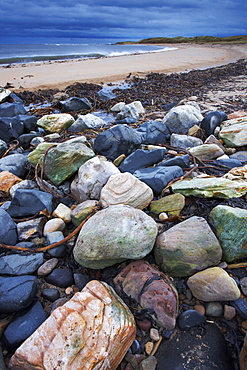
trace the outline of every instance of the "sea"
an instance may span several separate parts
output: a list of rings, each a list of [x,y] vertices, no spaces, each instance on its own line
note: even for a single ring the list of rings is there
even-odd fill
[[[152,45],[130,44],[123,45],[113,44],[67,44],[63,43],[52,44],[47,43],[43,44],[0,44],[0,65],[6,65],[18,63],[23,63],[47,61],[74,59],[82,59],[95,58],[119,56],[133,54],[149,53],[167,51],[177,49],[173,47],[167,47]]]

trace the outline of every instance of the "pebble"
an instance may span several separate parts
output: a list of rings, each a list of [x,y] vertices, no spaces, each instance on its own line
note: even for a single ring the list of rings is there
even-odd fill
[[[233,307],[225,304],[224,307],[224,318],[228,320],[232,320],[236,315],[236,309]]]
[[[187,330],[195,326],[204,324],[206,321],[206,317],[203,315],[194,310],[188,310],[181,313],[178,318],[178,324],[181,330]]]
[[[43,289],[41,294],[43,298],[51,302],[53,302],[57,300],[59,297],[60,299],[60,294],[58,290],[59,289],[53,288],[46,288],[44,289]]]
[[[53,212],[53,216],[62,219],[65,223],[69,223],[71,220],[71,209],[62,203],[61,202]]]
[[[140,370],[155,370],[157,365],[157,359],[153,356],[149,356],[149,357],[143,360],[140,364]]]
[[[149,336],[150,334],[150,339],[154,340],[155,341],[159,341],[160,337],[158,330],[154,328],[152,328],[151,327],[150,332]]]
[[[55,218],[48,220],[45,225],[43,231],[43,235],[46,236],[48,232],[49,233],[56,231],[63,231],[66,225],[64,221],[60,218]]]
[[[218,317],[222,316],[223,312],[223,308],[221,303],[219,302],[210,302],[205,305],[206,310],[206,314],[207,316]]]
[[[206,311],[204,306],[200,304],[196,304],[195,306],[194,304],[194,310],[196,310],[199,314],[204,315],[205,315],[205,313]]]
[[[145,350],[148,356],[149,355],[150,355],[152,351],[154,346],[153,342],[147,342],[145,345]]]
[[[74,283],[73,277],[71,269],[67,268],[63,268],[61,269],[57,268],[53,270],[46,278],[47,283],[49,283],[62,288],[66,288]]]
[[[51,273],[55,267],[56,267],[58,263],[58,259],[56,258],[51,258],[45,262],[38,268],[37,273],[38,276],[45,276]]]
[[[138,320],[137,319],[136,323],[138,327],[139,328],[145,331],[149,330],[151,326],[151,322],[147,319],[143,319],[142,321]]]

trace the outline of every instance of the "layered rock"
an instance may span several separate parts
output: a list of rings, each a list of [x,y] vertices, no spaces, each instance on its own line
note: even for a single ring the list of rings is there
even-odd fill
[[[243,146],[247,144],[247,116],[239,118],[228,120],[223,123],[220,131],[219,136],[224,142],[227,146],[232,147],[239,147]]]

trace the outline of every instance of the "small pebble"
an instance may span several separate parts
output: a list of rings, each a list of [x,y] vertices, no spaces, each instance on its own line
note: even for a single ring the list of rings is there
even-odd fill
[[[145,331],[150,329],[151,325],[151,322],[147,319],[145,319],[141,321],[136,321],[136,323],[139,329],[141,329]]]
[[[235,317],[236,313],[236,309],[233,307],[228,305],[224,305],[224,318],[228,320],[231,320]]]
[[[59,297],[60,299],[60,294],[58,290],[55,288],[47,288],[43,289],[41,294],[43,298],[51,302],[53,302],[57,300]]]
[[[61,219],[66,223],[69,223],[71,220],[71,209],[62,203],[60,203],[54,211],[53,214],[54,217],[57,217]]]
[[[65,294],[69,295],[73,293],[74,291],[72,287],[69,287],[65,289]]]
[[[195,310],[202,315],[206,315],[205,314],[206,311],[204,306],[199,304],[197,304],[194,306],[194,310]]]
[[[163,213],[160,213],[158,218],[160,219],[158,220],[164,220],[168,218],[168,216],[165,212],[161,212]]]
[[[49,233],[57,231],[63,231],[66,225],[64,221],[60,218],[55,218],[48,220],[45,225],[43,231],[43,235],[46,236],[48,232]]]
[[[57,265],[58,263],[58,259],[56,258],[51,258],[42,264],[37,271],[37,275],[40,276],[44,276],[50,274]]]
[[[247,277],[243,277],[240,281],[240,286],[242,291],[244,295],[247,295]]]
[[[153,349],[154,344],[151,342],[147,342],[145,345],[145,350],[148,356],[149,355],[150,355]]]
[[[149,357],[143,360],[140,365],[140,370],[155,370],[157,365],[157,359],[153,356],[149,356]]]
[[[141,347],[139,341],[136,339],[135,339],[132,344],[131,346],[131,350],[133,354],[136,354],[140,353]]]
[[[150,339],[153,339],[155,341],[159,341],[160,338],[158,330],[154,328],[151,328],[150,331]]]
[[[74,283],[74,281],[71,269],[67,268],[56,268],[46,277],[46,281],[51,284],[62,288],[66,288],[70,286]]]
[[[206,315],[209,316],[215,317],[219,317],[223,315],[223,308],[220,302],[209,302],[208,304],[207,302],[205,309],[206,307]]]

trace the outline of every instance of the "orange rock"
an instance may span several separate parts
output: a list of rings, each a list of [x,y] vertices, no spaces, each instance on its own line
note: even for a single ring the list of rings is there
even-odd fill
[[[12,186],[21,181],[23,180],[20,178],[8,171],[3,171],[1,172],[0,173],[0,191],[5,193],[8,194],[9,194],[9,191]]]
[[[243,111],[238,111],[233,113],[232,113],[228,115],[228,119],[230,119],[228,120],[238,118],[242,117],[247,116],[247,112]]]

